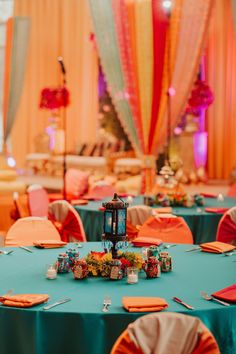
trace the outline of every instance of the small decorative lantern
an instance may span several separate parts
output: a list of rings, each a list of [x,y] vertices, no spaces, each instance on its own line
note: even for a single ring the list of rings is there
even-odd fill
[[[115,192],[113,199],[109,202],[103,203],[103,207],[105,208],[104,215],[104,228],[102,238],[104,244],[104,248],[111,248],[113,260],[117,258],[117,252],[118,248],[122,248],[126,243],[127,239],[126,231],[127,209],[129,204],[125,202],[118,197]]]

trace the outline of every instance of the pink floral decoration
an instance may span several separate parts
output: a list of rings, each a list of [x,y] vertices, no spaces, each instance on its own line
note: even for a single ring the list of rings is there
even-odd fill
[[[195,115],[199,115],[199,111],[202,109],[206,109],[208,108],[210,104],[212,104],[214,100],[214,96],[210,88],[206,83],[206,82],[201,80],[197,80],[194,85],[191,95],[188,101],[188,105],[185,113],[189,113]]]
[[[62,107],[66,107],[69,105],[70,101],[70,95],[68,89],[65,87],[59,87],[55,88],[45,88],[41,91],[40,108],[42,108],[52,110],[58,109]]]

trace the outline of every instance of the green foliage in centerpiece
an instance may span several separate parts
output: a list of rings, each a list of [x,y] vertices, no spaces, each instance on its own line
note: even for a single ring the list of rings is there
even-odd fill
[[[87,262],[88,270],[90,276],[99,276],[108,277],[110,273],[112,258],[112,253],[98,252],[91,251],[85,258],[86,262]],[[140,270],[141,269],[142,269],[143,262],[144,262],[142,257],[141,254],[134,252],[128,252],[118,251],[118,259],[121,261],[122,265],[121,267],[124,273],[126,273],[126,268],[129,267],[135,267]]]
[[[163,207],[174,206],[192,207],[193,205],[202,206],[204,205],[204,197],[201,195],[197,194],[193,196],[186,193],[181,193],[171,192],[166,194],[162,193],[158,193],[155,198],[155,204],[163,206]]]

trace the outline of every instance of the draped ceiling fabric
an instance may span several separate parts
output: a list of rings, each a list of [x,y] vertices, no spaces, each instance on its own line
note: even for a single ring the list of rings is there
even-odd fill
[[[215,6],[212,18],[211,30],[206,55],[206,62],[207,66],[206,71],[207,75],[206,79],[213,91],[215,96],[214,103],[209,109],[207,113],[208,135],[208,173],[210,178],[223,179],[228,179],[231,170],[236,164],[236,107],[235,103],[236,91],[236,33],[233,27],[232,5],[231,1],[217,0]]]
[[[174,126],[184,108],[191,88],[197,73],[203,46],[205,42],[211,9],[212,0],[176,0],[169,27],[167,17],[164,13],[160,2],[153,0],[90,0],[90,6],[93,18],[95,33],[102,64],[112,97],[120,117],[137,152],[143,154],[156,154],[157,150],[165,135],[166,120],[167,92],[170,83],[177,92],[172,99],[172,127]],[[126,111],[121,112],[116,98],[120,92],[124,92],[122,103],[128,107]],[[133,134],[134,126],[137,126],[137,134]]]
[[[34,141],[37,135],[43,132],[48,123],[51,112],[39,109],[39,102],[41,90],[45,87],[51,87],[61,85],[61,75],[57,57],[62,55],[67,71],[67,86],[71,94],[71,103],[67,110],[67,150],[72,151],[82,142],[94,141],[96,137],[97,127],[98,98],[97,81],[97,74],[98,66],[95,47],[90,40],[91,26],[91,19],[87,1],[69,0],[14,0],[14,13],[18,16],[28,16],[31,22],[29,50],[23,93],[20,105],[12,132],[12,150],[19,166],[23,166],[26,153],[34,151],[35,147]]]
[[[29,19],[25,17],[15,17],[8,20],[7,25],[6,46],[5,57],[4,80],[3,114],[3,140],[5,145],[10,133],[14,122],[21,94],[24,76],[28,42],[29,32]]]
[[[96,39],[103,68],[111,95],[121,121],[130,139],[137,154],[151,157],[155,157],[159,148],[166,142],[166,128],[167,116],[170,112],[167,112],[167,91],[170,86],[174,88],[176,93],[171,100],[171,129],[175,126],[183,111],[190,91],[198,71],[201,56],[207,33],[213,0],[175,0],[170,22],[163,12],[161,1],[151,0],[90,0],[90,5],[94,26]]]

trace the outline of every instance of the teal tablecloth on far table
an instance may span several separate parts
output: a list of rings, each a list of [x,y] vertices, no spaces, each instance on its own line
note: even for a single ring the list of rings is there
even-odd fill
[[[14,289],[14,294],[25,293],[46,293],[50,295],[50,304],[65,297],[70,297],[71,301],[47,311],[42,310],[44,305],[23,309],[0,306],[0,354],[57,354],[61,353],[84,354],[108,354],[115,340],[128,324],[145,313],[128,313],[122,308],[122,296],[155,296],[165,298],[169,305],[167,311],[180,312],[199,317],[213,333],[220,347],[222,354],[231,354],[236,353],[236,304],[229,307],[225,307],[214,302],[204,300],[200,296],[200,291],[213,292],[235,283],[236,256],[226,257],[220,254],[209,254],[198,251],[190,252],[184,252],[192,246],[186,245],[179,245],[169,249],[173,259],[174,268],[172,273],[163,273],[159,279],[146,279],[144,271],[140,273],[138,284],[132,285],[127,284],[125,279],[117,281],[101,278],[89,278],[85,280],[74,280],[72,273],[58,275],[56,280],[48,280],[44,277],[46,265],[55,261],[58,254],[67,248],[46,250],[34,249],[34,253],[29,253],[21,249],[15,249],[13,254],[0,256],[0,294],[4,294],[10,289]],[[101,243],[86,243],[80,250],[81,257],[86,255],[90,250],[102,251]],[[103,299],[108,293],[111,297],[112,304],[108,313],[101,312]],[[194,306],[195,310],[188,310],[172,300],[173,295]],[[135,250],[140,253],[140,248]]]
[[[205,205],[199,208],[195,206],[190,208],[178,207],[173,207],[173,214],[183,217],[191,230],[194,239],[194,243],[198,244],[215,240],[217,228],[219,222],[223,214],[221,213],[211,213],[204,211],[205,207],[211,207],[230,208],[236,205],[236,198],[232,198],[226,197],[223,202],[218,202],[216,198],[205,198]],[[99,210],[103,201],[90,201],[87,205],[81,206],[75,206],[75,208],[79,214],[82,220],[87,238],[88,241],[100,241],[103,230],[103,212]],[[134,198],[132,205],[136,205],[143,204],[143,198],[142,196]],[[111,198],[104,200],[105,201],[111,200]]]

